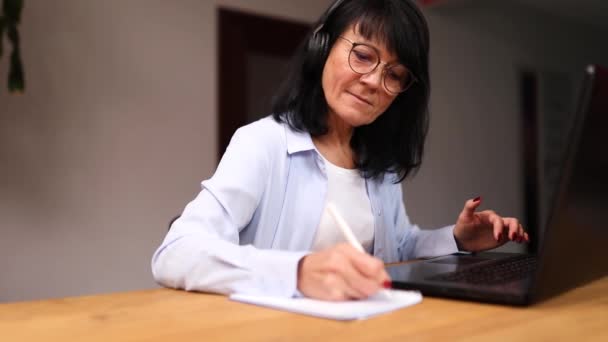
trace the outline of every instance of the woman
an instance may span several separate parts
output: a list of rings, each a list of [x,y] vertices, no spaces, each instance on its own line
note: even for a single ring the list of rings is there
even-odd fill
[[[290,296],[299,295],[328,300],[341,300],[366,297],[391,284],[382,262],[394,262],[425,256],[449,254],[459,250],[478,251],[497,247],[509,240],[521,242],[529,239],[516,218],[504,218],[491,211],[475,212],[481,198],[467,201],[455,225],[425,232],[409,222],[403,203],[401,182],[420,166],[428,121],[429,78],[428,67],[429,34],[423,15],[410,0],[348,0],[335,2],[321,18],[298,53],[286,82],[275,99],[273,116],[243,127],[235,133],[213,177],[202,183],[202,190],[173,224],[164,241],[153,256],[152,268],[155,279],[165,286],[190,290],[226,293],[239,292]],[[334,202],[368,253],[362,253],[346,243],[326,207]]]

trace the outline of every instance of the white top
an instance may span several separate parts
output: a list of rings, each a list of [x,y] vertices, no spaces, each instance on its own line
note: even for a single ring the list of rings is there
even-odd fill
[[[347,242],[344,236],[333,217],[328,211],[327,204],[332,203],[337,207],[338,211],[343,217],[357,239],[361,244],[366,252],[371,252],[372,250],[374,235],[374,219],[366,187],[365,179],[362,177],[357,169],[347,169],[336,166],[324,158],[327,173],[328,185],[325,204],[319,225],[314,240],[312,247],[312,251],[318,251],[332,246],[339,243]]]

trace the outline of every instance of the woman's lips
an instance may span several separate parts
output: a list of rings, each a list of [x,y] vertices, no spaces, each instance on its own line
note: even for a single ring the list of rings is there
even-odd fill
[[[362,97],[350,92],[347,92],[351,95],[360,101],[365,103],[371,106],[372,106],[372,103],[368,100]]]

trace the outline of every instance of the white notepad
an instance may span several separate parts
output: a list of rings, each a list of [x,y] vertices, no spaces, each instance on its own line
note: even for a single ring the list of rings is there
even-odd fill
[[[231,300],[273,308],[323,318],[339,320],[351,320],[364,319],[416,304],[422,301],[422,295],[417,291],[386,290],[367,299],[338,302],[334,302],[318,300],[300,297],[298,298],[291,298],[237,294],[229,295]]]

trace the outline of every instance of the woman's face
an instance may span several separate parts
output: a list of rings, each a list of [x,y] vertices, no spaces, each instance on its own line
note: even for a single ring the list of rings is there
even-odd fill
[[[375,47],[379,53],[381,61],[390,65],[398,61],[396,56],[388,51],[385,45],[377,41],[365,39],[362,35],[358,34],[355,26],[351,25],[340,35],[348,40],[338,38],[330,51],[322,75],[322,85],[329,108],[329,115],[353,127],[370,124],[388,108],[397,95],[387,92],[383,84],[382,74],[384,63],[371,73],[363,75],[355,73],[349,65],[348,59],[352,45],[349,41],[356,43],[364,43]]]

